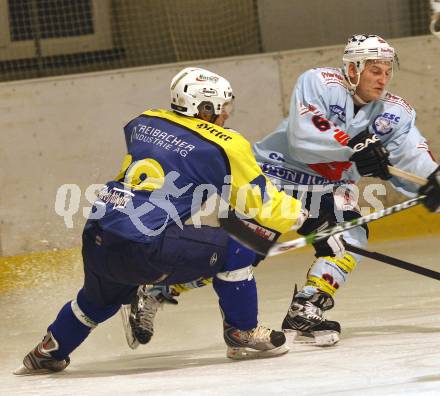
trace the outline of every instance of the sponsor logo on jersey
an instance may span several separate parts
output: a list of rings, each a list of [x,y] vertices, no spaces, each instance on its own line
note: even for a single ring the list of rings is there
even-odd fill
[[[324,82],[325,85],[329,85],[336,84],[345,87],[344,80],[344,78],[340,72],[336,69],[335,68],[335,72],[325,71],[321,71],[321,77],[323,78]]]
[[[331,80],[344,81],[344,80],[343,76],[339,73],[325,72],[321,72],[322,77],[326,80]]]
[[[332,184],[337,185],[341,184],[348,183],[348,180],[331,180],[326,177],[317,176],[293,170],[288,168],[267,163],[260,163],[263,173],[272,179],[273,182],[275,179],[283,181],[289,184],[312,185],[327,185]],[[347,162],[347,169],[351,166],[351,162]],[[338,179],[341,179],[340,175]]]
[[[392,131],[394,126],[398,124],[400,120],[400,116],[396,116],[395,114],[385,112],[385,113],[380,114],[375,118],[372,126],[375,133],[382,136],[388,134]]]
[[[346,119],[345,109],[341,107],[338,105],[330,105],[330,111],[335,114],[336,114],[339,120],[345,123]]]
[[[140,123],[133,127],[131,132],[130,141],[136,140],[142,142],[155,145],[165,150],[176,152],[183,157],[186,157],[196,146],[177,136],[161,130],[157,128]]]
[[[209,132],[216,137],[225,141],[231,140],[232,138],[231,136],[213,127],[212,124],[205,123],[201,123],[197,125],[197,128],[205,130]]]
[[[242,223],[249,228],[254,232],[260,237],[267,240],[272,241],[276,237],[276,233],[262,226],[253,223],[242,219]]]
[[[124,209],[132,198],[134,193],[120,189],[114,187],[109,190],[107,185],[104,188],[100,190],[98,194],[97,193],[98,202],[102,202],[106,204],[113,204],[113,209]]]

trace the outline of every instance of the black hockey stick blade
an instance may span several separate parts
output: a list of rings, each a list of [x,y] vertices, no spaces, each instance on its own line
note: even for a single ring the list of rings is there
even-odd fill
[[[367,250],[350,244],[346,242],[344,243],[346,250],[347,250],[353,253],[356,253],[362,256],[377,260],[390,265],[412,272],[428,277],[432,279],[440,280],[440,273],[430,269],[416,265],[384,254]]]

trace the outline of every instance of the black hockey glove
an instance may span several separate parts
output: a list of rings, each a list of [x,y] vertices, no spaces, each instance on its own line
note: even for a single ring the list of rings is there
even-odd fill
[[[336,234],[312,244],[315,250],[315,257],[324,257],[328,256],[335,257],[343,257],[345,253],[344,240],[343,242],[342,234]],[[336,225],[335,214],[321,213],[318,218],[308,218],[297,231],[297,233],[304,236],[316,231],[319,232]]]
[[[419,189],[419,195],[427,195],[423,203],[428,210],[432,212],[440,212],[440,165],[428,178],[428,183]]]
[[[392,177],[388,170],[389,160],[389,153],[383,145],[378,137],[365,130],[348,141],[348,146],[354,149],[355,153],[350,157],[350,161],[355,162],[358,172],[363,176],[378,177],[385,181]]]

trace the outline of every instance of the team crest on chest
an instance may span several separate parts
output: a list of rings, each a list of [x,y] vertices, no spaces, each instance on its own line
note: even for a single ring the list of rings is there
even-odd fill
[[[380,114],[375,118],[372,126],[375,133],[382,136],[388,134],[392,131],[394,126],[395,126],[399,123],[400,119],[400,117],[395,115],[396,114],[388,113],[384,113]]]

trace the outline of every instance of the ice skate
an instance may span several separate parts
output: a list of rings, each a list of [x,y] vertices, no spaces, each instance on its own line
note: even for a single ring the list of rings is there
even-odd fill
[[[323,316],[323,311],[330,309],[334,306],[333,298],[329,295],[323,292],[319,292],[307,297],[297,293],[296,286],[294,296],[287,314],[282,323],[282,328],[290,342],[297,342],[314,344],[320,346],[328,346],[336,344],[340,338],[341,328],[339,322],[326,320]]]
[[[23,365],[14,371],[14,375],[28,375],[47,374],[62,371],[70,364],[70,357],[60,361],[53,358],[50,354],[51,351],[56,351],[58,348],[58,344],[51,332],[48,332],[42,341],[30,352],[26,355],[23,361]]]
[[[147,344],[151,339],[154,333],[154,320],[158,310],[164,303],[174,304],[178,304],[177,300],[167,292],[165,287],[156,287],[140,286],[136,295],[131,304],[122,306],[120,310],[124,327],[127,343],[131,349],[136,349],[141,344]]]
[[[236,360],[261,358],[265,358],[279,356],[287,353],[289,349],[286,344],[286,338],[283,332],[272,330],[263,326],[258,326],[251,330],[245,331],[232,327],[225,323],[224,326],[224,339],[227,345],[227,357]]]

